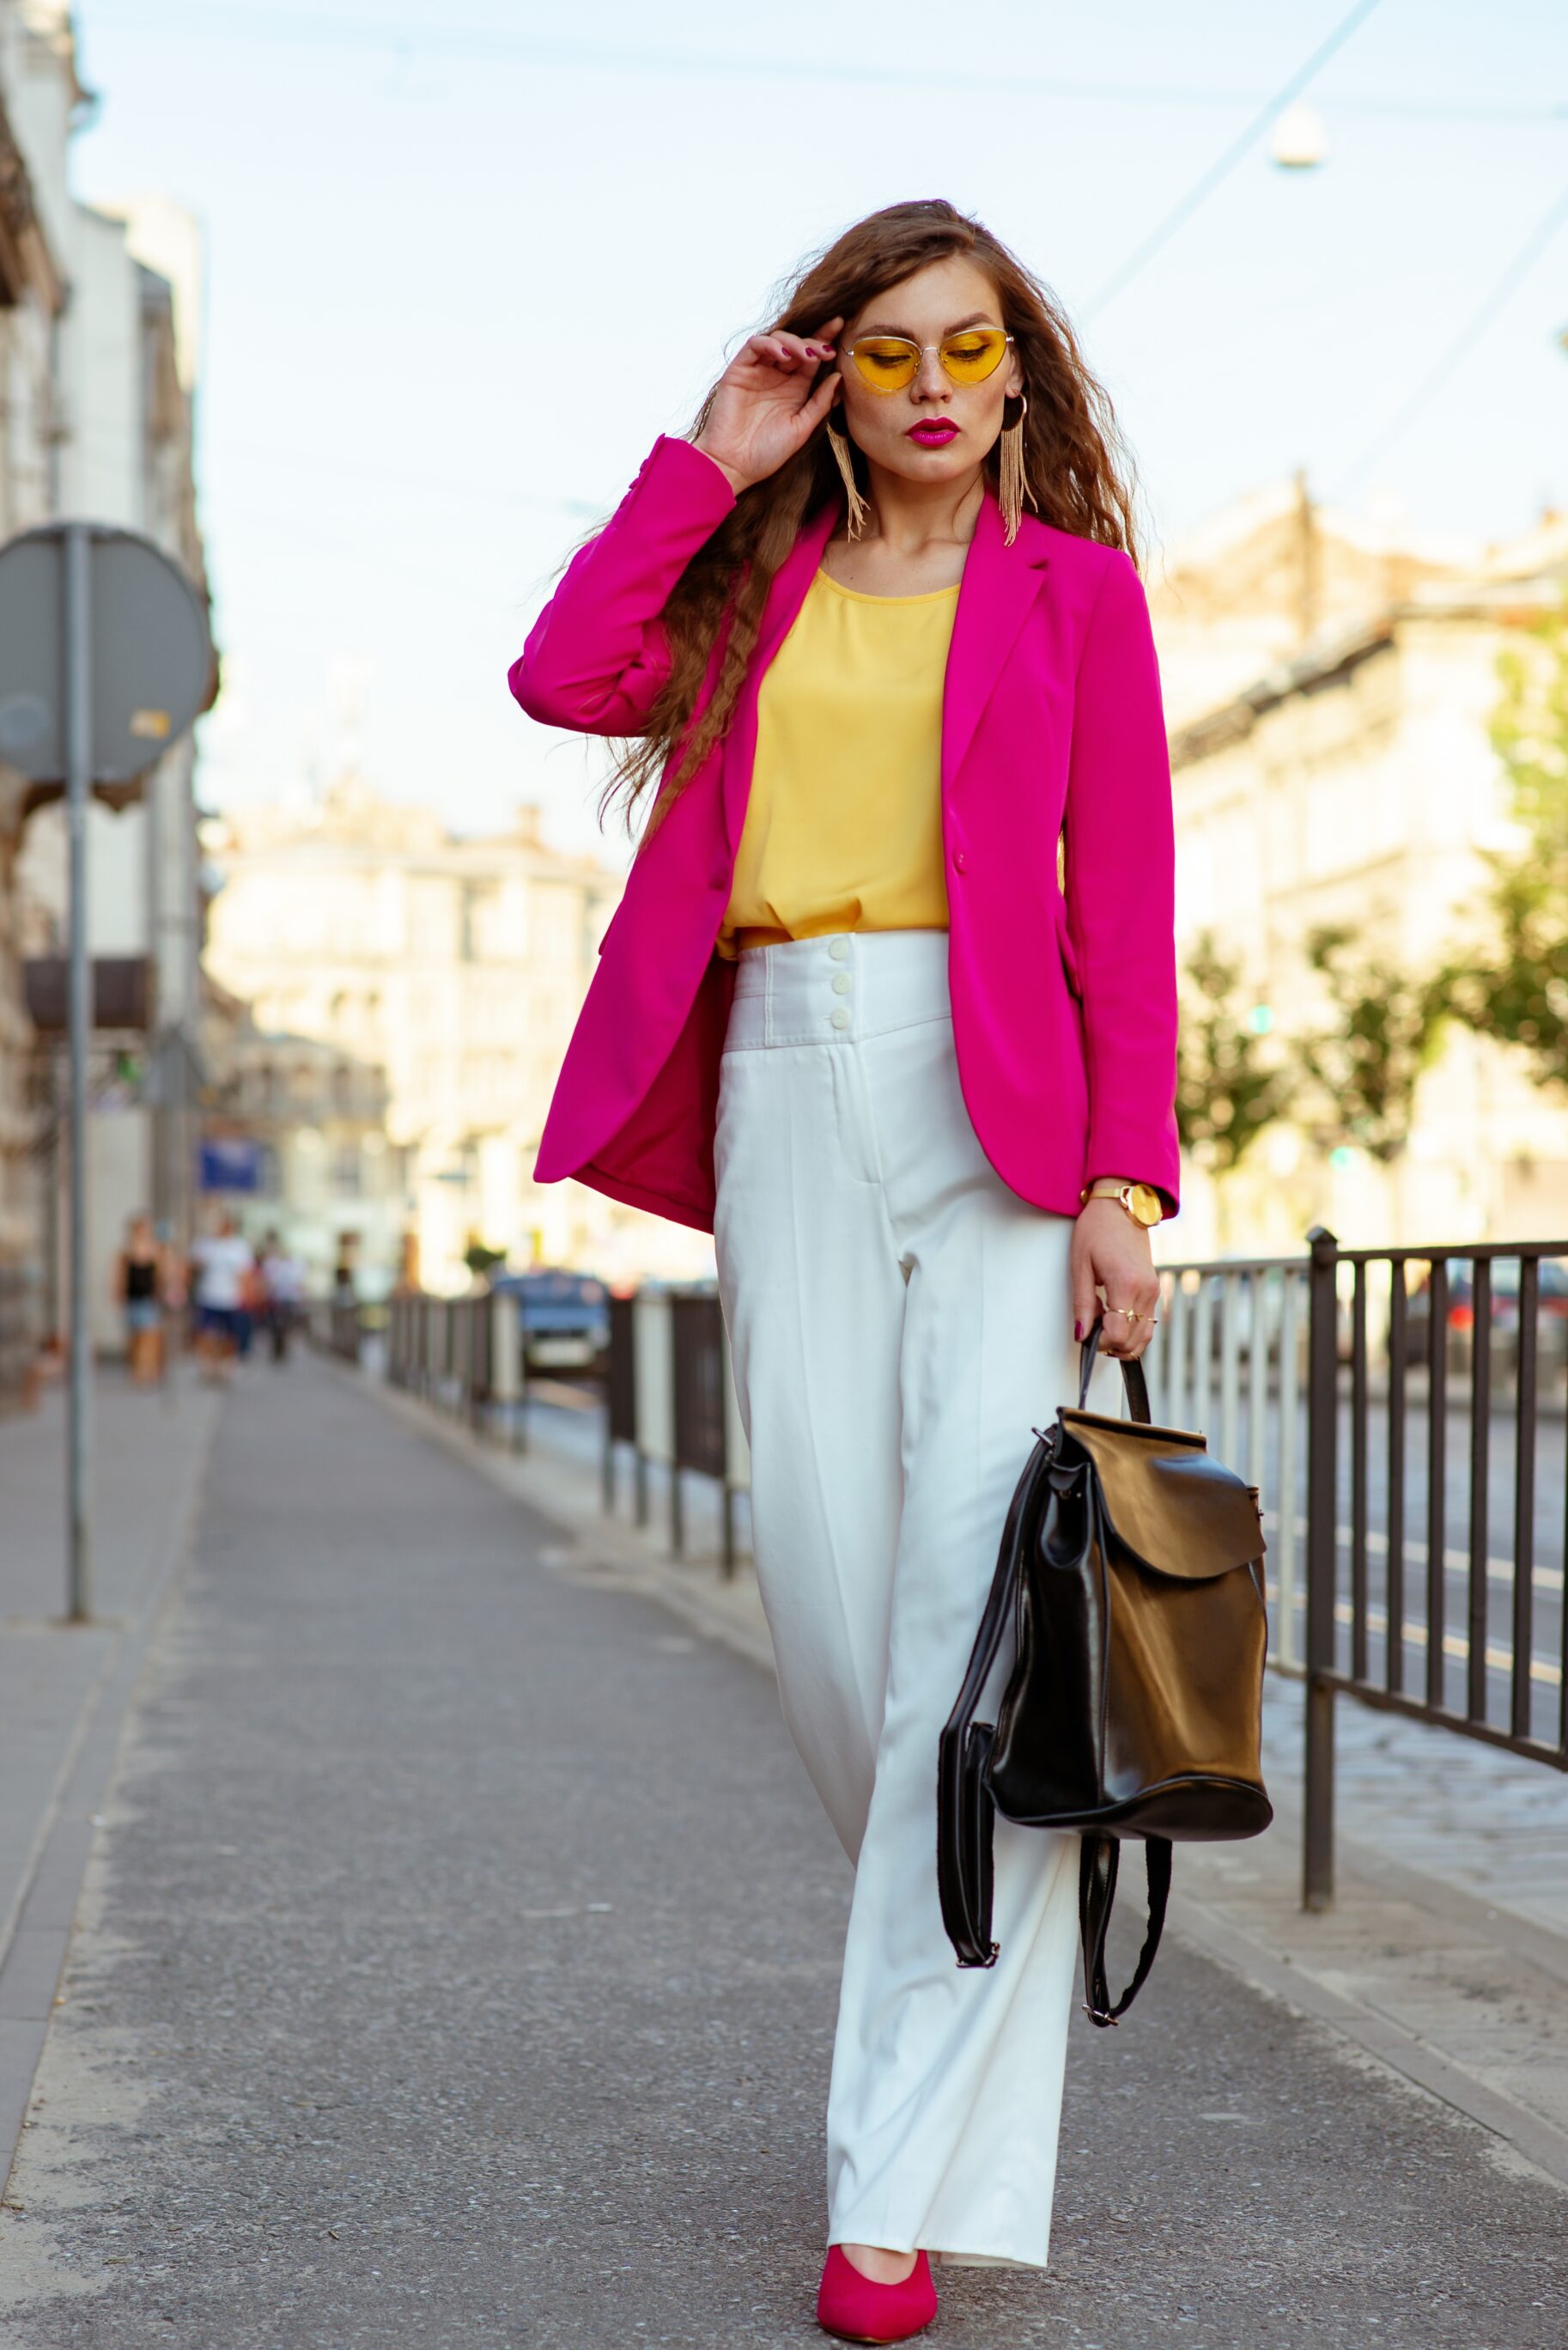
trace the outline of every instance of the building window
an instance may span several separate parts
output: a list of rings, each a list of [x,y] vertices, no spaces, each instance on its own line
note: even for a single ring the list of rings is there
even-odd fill
[[[336,1146],[332,1153],[330,1180],[333,1196],[340,1200],[356,1200],[361,1195],[361,1156],[358,1144],[355,1142]]]

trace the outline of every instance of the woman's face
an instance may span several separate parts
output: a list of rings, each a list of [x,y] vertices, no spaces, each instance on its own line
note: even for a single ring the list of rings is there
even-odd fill
[[[927,266],[868,302],[838,336],[841,401],[849,435],[872,463],[915,484],[958,483],[972,473],[994,444],[1002,427],[1004,401],[1023,390],[1023,370],[1012,345],[993,372],[977,384],[955,383],[938,357],[944,338],[970,327],[1003,325],[998,295],[988,277],[967,257],[950,256]],[[855,341],[872,336],[898,336],[920,347],[919,367],[909,384],[888,392],[866,380],[848,352]]]

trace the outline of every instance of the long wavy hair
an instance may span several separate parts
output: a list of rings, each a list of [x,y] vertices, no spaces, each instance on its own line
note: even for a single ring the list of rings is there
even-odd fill
[[[971,261],[992,280],[1024,377],[1024,475],[1039,516],[1057,528],[1139,555],[1134,513],[1137,481],[1106,392],[1089,372],[1066,315],[1050,291],[980,222],[940,199],[890,205],[848,228],[780,289],[772,330],[810,337],[836,315],[851,321],[871,300],[928,265],[957,255]],[[733,510],[688,565],[661,615],[671,666],[642,733],[616,746],[614,767],[600,801],[600,820],[618,804],[629,827],[644,795],[665,775],[644,839],[725,733],[733,714],[771,584],[807,517],[826,501],[845,494],[823,423],[785,465],[742,493]],[[694,723],[694,712],[717,650],[714,691]],[[713,404],[711,391],[695,419],[693,436],[703,429]],[[995,449],[983,463],[987,481],[996,489]]]

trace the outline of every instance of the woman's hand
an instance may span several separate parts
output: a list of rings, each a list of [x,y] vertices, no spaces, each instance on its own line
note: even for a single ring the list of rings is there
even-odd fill
[[[706,424],[694,443],[715,462],[727,475],[736,494],[774,473],[802,448],[837,397],[839,380],[836,370],[817,371],[836,356],[832,339],[844,322],[835,317],[810,341],[784,332],[752,335],[726,369],[716,388]]]
[[[1131,1319],[1123,1309],[1130,1308],[1138,1317],[1152,1317],[1157,1309],[1159,1292],[1147,1231],[1134,1222],[1116,1200],[1102,1197],[1086,1201],[1076,1217],[1070,1254],[1073,1306],[1076,1336],[1085,1337],[1097,1315],[1105,1312],[1100,1351],[1117,1359],[1137,1359],[1149,1344],[1154,1326],[1152,1318]],[[1104,1308],[1096,1291],[1104,1292]]]

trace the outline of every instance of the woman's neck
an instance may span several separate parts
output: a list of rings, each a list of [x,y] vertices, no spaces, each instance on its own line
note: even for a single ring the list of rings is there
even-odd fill
[[[969,546],[977,525],[983,497],[983,479],[978,468],[962,483],[918,484],[870,464],[868,488],[871,511],[863,536],[881,540],[890,556],[914,561],[936,546]]]

